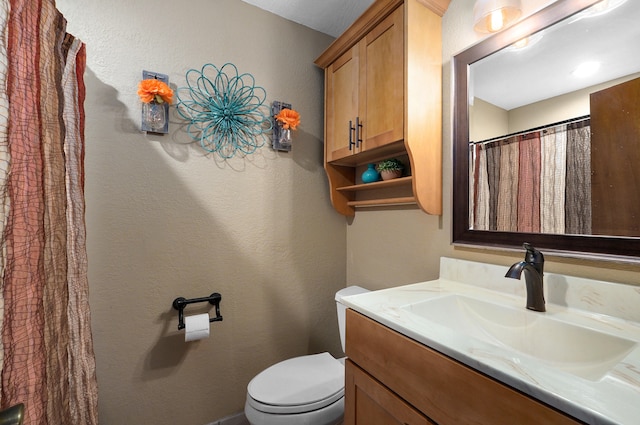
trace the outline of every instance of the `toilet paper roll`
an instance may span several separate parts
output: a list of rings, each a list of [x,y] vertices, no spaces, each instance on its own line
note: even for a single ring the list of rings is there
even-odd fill
[[[209,314],[197,314],[199,315],[185,316],[185,342],[198,340],[210,337],[209,336],[210,331]]]

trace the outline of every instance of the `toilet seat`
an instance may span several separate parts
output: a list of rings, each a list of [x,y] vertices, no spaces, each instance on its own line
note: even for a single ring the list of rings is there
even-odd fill
[[[248,394],[247,403],[255,409],[262,412],[276,414],[296,414],[321,409],[334,403],[344,397],[344,365],[328,353],[303,356],[286,360],[268,368],[252,379],[248,386]]]

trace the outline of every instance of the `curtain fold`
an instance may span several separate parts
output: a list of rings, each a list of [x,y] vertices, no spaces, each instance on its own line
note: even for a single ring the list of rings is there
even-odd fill
[[[4,235],[4,231],[9,211],[9,199],[7,191],[7,186],[9,167],[8,131],[9,109],[9,104],[8,95],[6,90],[0,90],[0,329],[2,329],[4,321],[4,298],[3,294],[4,286],[4,273],[6,262],[6,247]],[[0,87],[6,87],[8,71],[7,40],[8,32],[9,6],[8,0],[2,0],[0,3]],[[2,338],[0,336],[0,370],[2,370],[4,359],[4,346]],[[1,390],[0,392],[0,405],[4,405]]]
[[[64,138],[65,131],[62,115],[61,65],[65,62],[60,48],[64,37],[65,21],[50,2],[43,1],[40,12],[39,41],[40,47],[39,70],[41,122],[41,147],[43,158],[43,186],[44,230],[46,237],[44,241],[44,284],[43,303],[47,308],[44,332],[44,341],[46,349],[46,377],[47,405],[46,416],[49,423],[64,423],[64,419],[69,417],[69,406],[65,401],[69,384],[68,380],[55,381],[48,377],[63,376],[67,367],[69,331],[66,311],[68,302],[66,245],[67,225],[65,215],[66,206],[64,154],[61,142]]]
[[[0,53],[0,76],[4,83],[0,88],[0,182],[0,223],[2,227],[2,348],[2,407],[24,402],[26,409],[25,424],[97,424],[97,387],[89,311],[84,212],[84,111],[84,87],[85,51],[83,43],[66,33],[66,22],[55,6],[54,0],[0,0],[0,25],[6,21]]]
[[[488,190],[489,194],[488,199],[489,204],[488,209],[488,226],[489,230],[497,230],[497,216],[500,174],[501,151],[500,146],[500,142],[494,149],[489,149],[485,150],[486,154],[487,178]]]
[[[476,180],[475,184],[476,190],[476,198],[477,202],[474,205],[474,229],[483,230],[489,230],[489,207],[490,203],[488,170],[487,169],[487,159],[486,150],[481,148],[483,146],[478,146],[476,158],[476,168],[474,173]]]
[[[569,125],[567,133],[567,187],[566,196],[567,200],[566,233],[571,234],[592,234],[591,163],[591,133],[590,126],[580,123]]]
[[[71,413],[74,423],[92,425],[97,424],[98,393],[95,373],[96,369],[90,324],[88,265],[86,250],[86,239],[84,189],[84,130],[85,120],[83,107],[85,96],[83,76],[86,65],[85,45],[79,40],[68,36],[69,45],[67,65],[63,74],[63,89],[65,93],[64,120],[67,131],[64,143],[64,150],[66,155],[67,179],[66,178],[68,238],[67,248],[69,300],[67,318],[70,326],[69,333],[70,338],[69,375],[70,386],[69,391]]]
[[[565,232],[566,177],[567,169],[566,163],[567,141],[567,131],[563,128],[553,127],[543,132],[541,139],[541,191],[540,195],[541,213],[541,225],[540,229],[541,233],[560,234]]]
[[[517,207],[517,195],[519,167],[519,148],[516,137],[513,137],[506,140],[501,146],[501,160],[499,166],[501,170],[498,188],[497,221],[496,230],[515,232],[517,231],[518,216]]]
[[[40,146],[41,136],[39,102],[39,54],[38,31],[40,2],[11,1],[8,38],[9,75],[6,88],[9,99],[9,137],[10,177],[7,184],[11,205],[5,230],[6,260],[4,275],[4,292],[5,310],[2,334],[5,355],[2,376],[3,402],[8,405],[24,402],[27,409],[26,414],[31,423],[45,423],[47,390],[45,357],[43,296],[44,288],[44,248],[43,167]]]
[[[518,232],[537,233],[540,231],[540,168],[541,164],[540,157],[540,141],[539,132],[534,133],[526,136],[518,136],[520,140],[520,146],[518,184]]]

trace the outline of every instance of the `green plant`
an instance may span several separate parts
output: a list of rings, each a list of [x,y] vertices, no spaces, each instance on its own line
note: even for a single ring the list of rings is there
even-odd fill
[[[404,164],[396,158],[393,158],[391,159],[384,160],[377,164],[377,168],[379,172],[386,171],[404,170]]]

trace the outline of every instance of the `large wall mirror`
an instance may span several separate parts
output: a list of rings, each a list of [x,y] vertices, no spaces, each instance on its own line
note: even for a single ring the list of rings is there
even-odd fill
[[[640,255],[640,56],[636,51],[640,37],[640,2],[636,0],[559,0],[511,27],[480,42],[454,57],[454,133],[453,244],[516,248],[527,242],[549,251],[584,253],[637,259]]]

